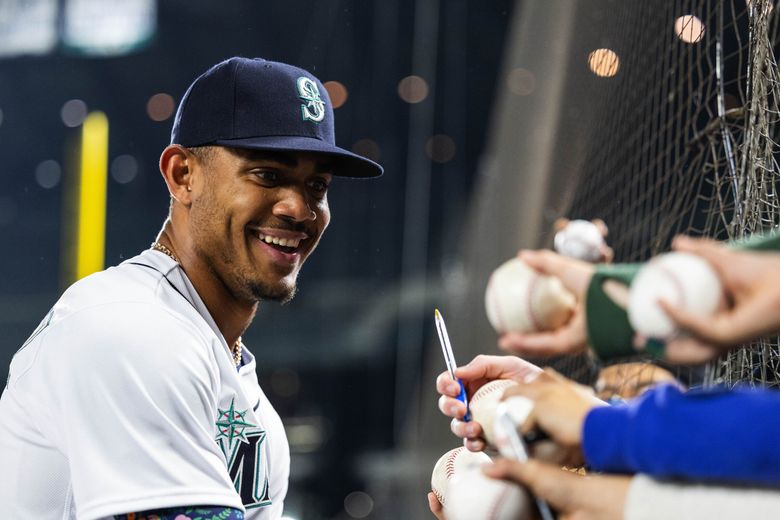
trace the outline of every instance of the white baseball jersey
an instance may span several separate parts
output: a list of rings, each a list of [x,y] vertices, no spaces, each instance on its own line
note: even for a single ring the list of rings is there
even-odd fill
[[[258,385],[253,354],[243,349],[243,366],[237,372],[225,340],[183,270],[166,255],[150,250],[119,265],[81,280],[68,289],[12,360],[8,382],[0,400],[0,514],[3,518],[49,520],[93,520],[129,512],[188,505],[226,506],[245,510],[247,519],[268,520],[281,518],[289,471],[289,449],[281,420]]]

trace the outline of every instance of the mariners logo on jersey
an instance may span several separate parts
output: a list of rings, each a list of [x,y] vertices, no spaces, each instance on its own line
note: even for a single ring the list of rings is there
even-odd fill
[[[302,115],[303,119],[313,121],[319,123],[325,118],[325,102],[321,97],[317,83],[305,76],[297,79],[297,86],[300,98],[307,102],[301,105]]]
[[[247,421],[247,410],[240,411],[235,408],[235,398],[227,409],[218,409],[219,415],[216,425],[218,430],[216,441],[226,458],[229,474],[245,507],[252,508],[270,505],[268,470],[263,454],[263,445],[266,439],[266,431]]]

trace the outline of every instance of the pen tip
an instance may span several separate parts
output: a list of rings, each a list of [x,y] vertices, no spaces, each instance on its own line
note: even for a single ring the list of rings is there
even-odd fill
[[[440,315],[440,313],[438,309],[436,307],[435,312],[435,317],[439,317]]]

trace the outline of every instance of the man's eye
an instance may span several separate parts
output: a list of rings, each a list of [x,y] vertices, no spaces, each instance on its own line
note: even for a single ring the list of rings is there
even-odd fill
[[[265,181],[270,182],[274,182],[278,181],[279,177],[278,172],[271,170],[264,170],[259,169],[251,171],[255,176]]]
[[[325,181],[320,179],[316,179],[309,182],[309,186],[317,193],[323,194],[328,190],[329,184]]]

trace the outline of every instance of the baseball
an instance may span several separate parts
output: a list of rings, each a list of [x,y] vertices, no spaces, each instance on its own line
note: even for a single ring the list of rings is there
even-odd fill
[[[602,232],[598,226],[591,222],[586,220],[572,220],[562,229],[555,234],[554,241],[554,249],[561,255],[589,262],[597,262],[601,260],[602,254],[606,244]]]
[[[431,489],[441,504],[446,507],[447,505],[447,491],[449,483],[454,475],[464,471],[469,468],[478,468],[491,461],[490,457],[483,452],[471,452],[464,447],[460,447],[451,450],[444,454],[436,463],[433,470],[431,480]]]
[[[492,381],[484,385],[475,392],[471,397],[469,401],[469,408],[473,420],[478,422],[482,427],[484,436],[489,444],[495,446],[494,427],[495,417],[497,408],[501,402],[501,398],[506,388],[519,385],[515,381],[504,379]]]
[[[723,291],[718,275],[708,262],[697,256],[687,253],[673,252],[657,256],[640,269],[632,283],[629,291],[628,314],[630,322],[635,331],[649,338],[667,339],[677,333],[676,327],[657,303],[660,299],[674,306],[699,315],[711,315],[718,309],[723,297]]]
[[[528,266],[518,258],[514,258],[499,266],[490,276],[485,295],[485,303],[488,319],[495,330],[500,334],[512,331],[521,332],[535,332],[556,329],[567,321],[576,303],[574,295],[564,288],[561,282],[555,277],[541,275]]]
[[[534,509],[533,503],[527,491],[517,485],[485,476],[479,468],[467,468],[466,470],[457,472],[449,485],[448,496],[448,503],[444,510],[447,520],[524,520],[532,518]]]

